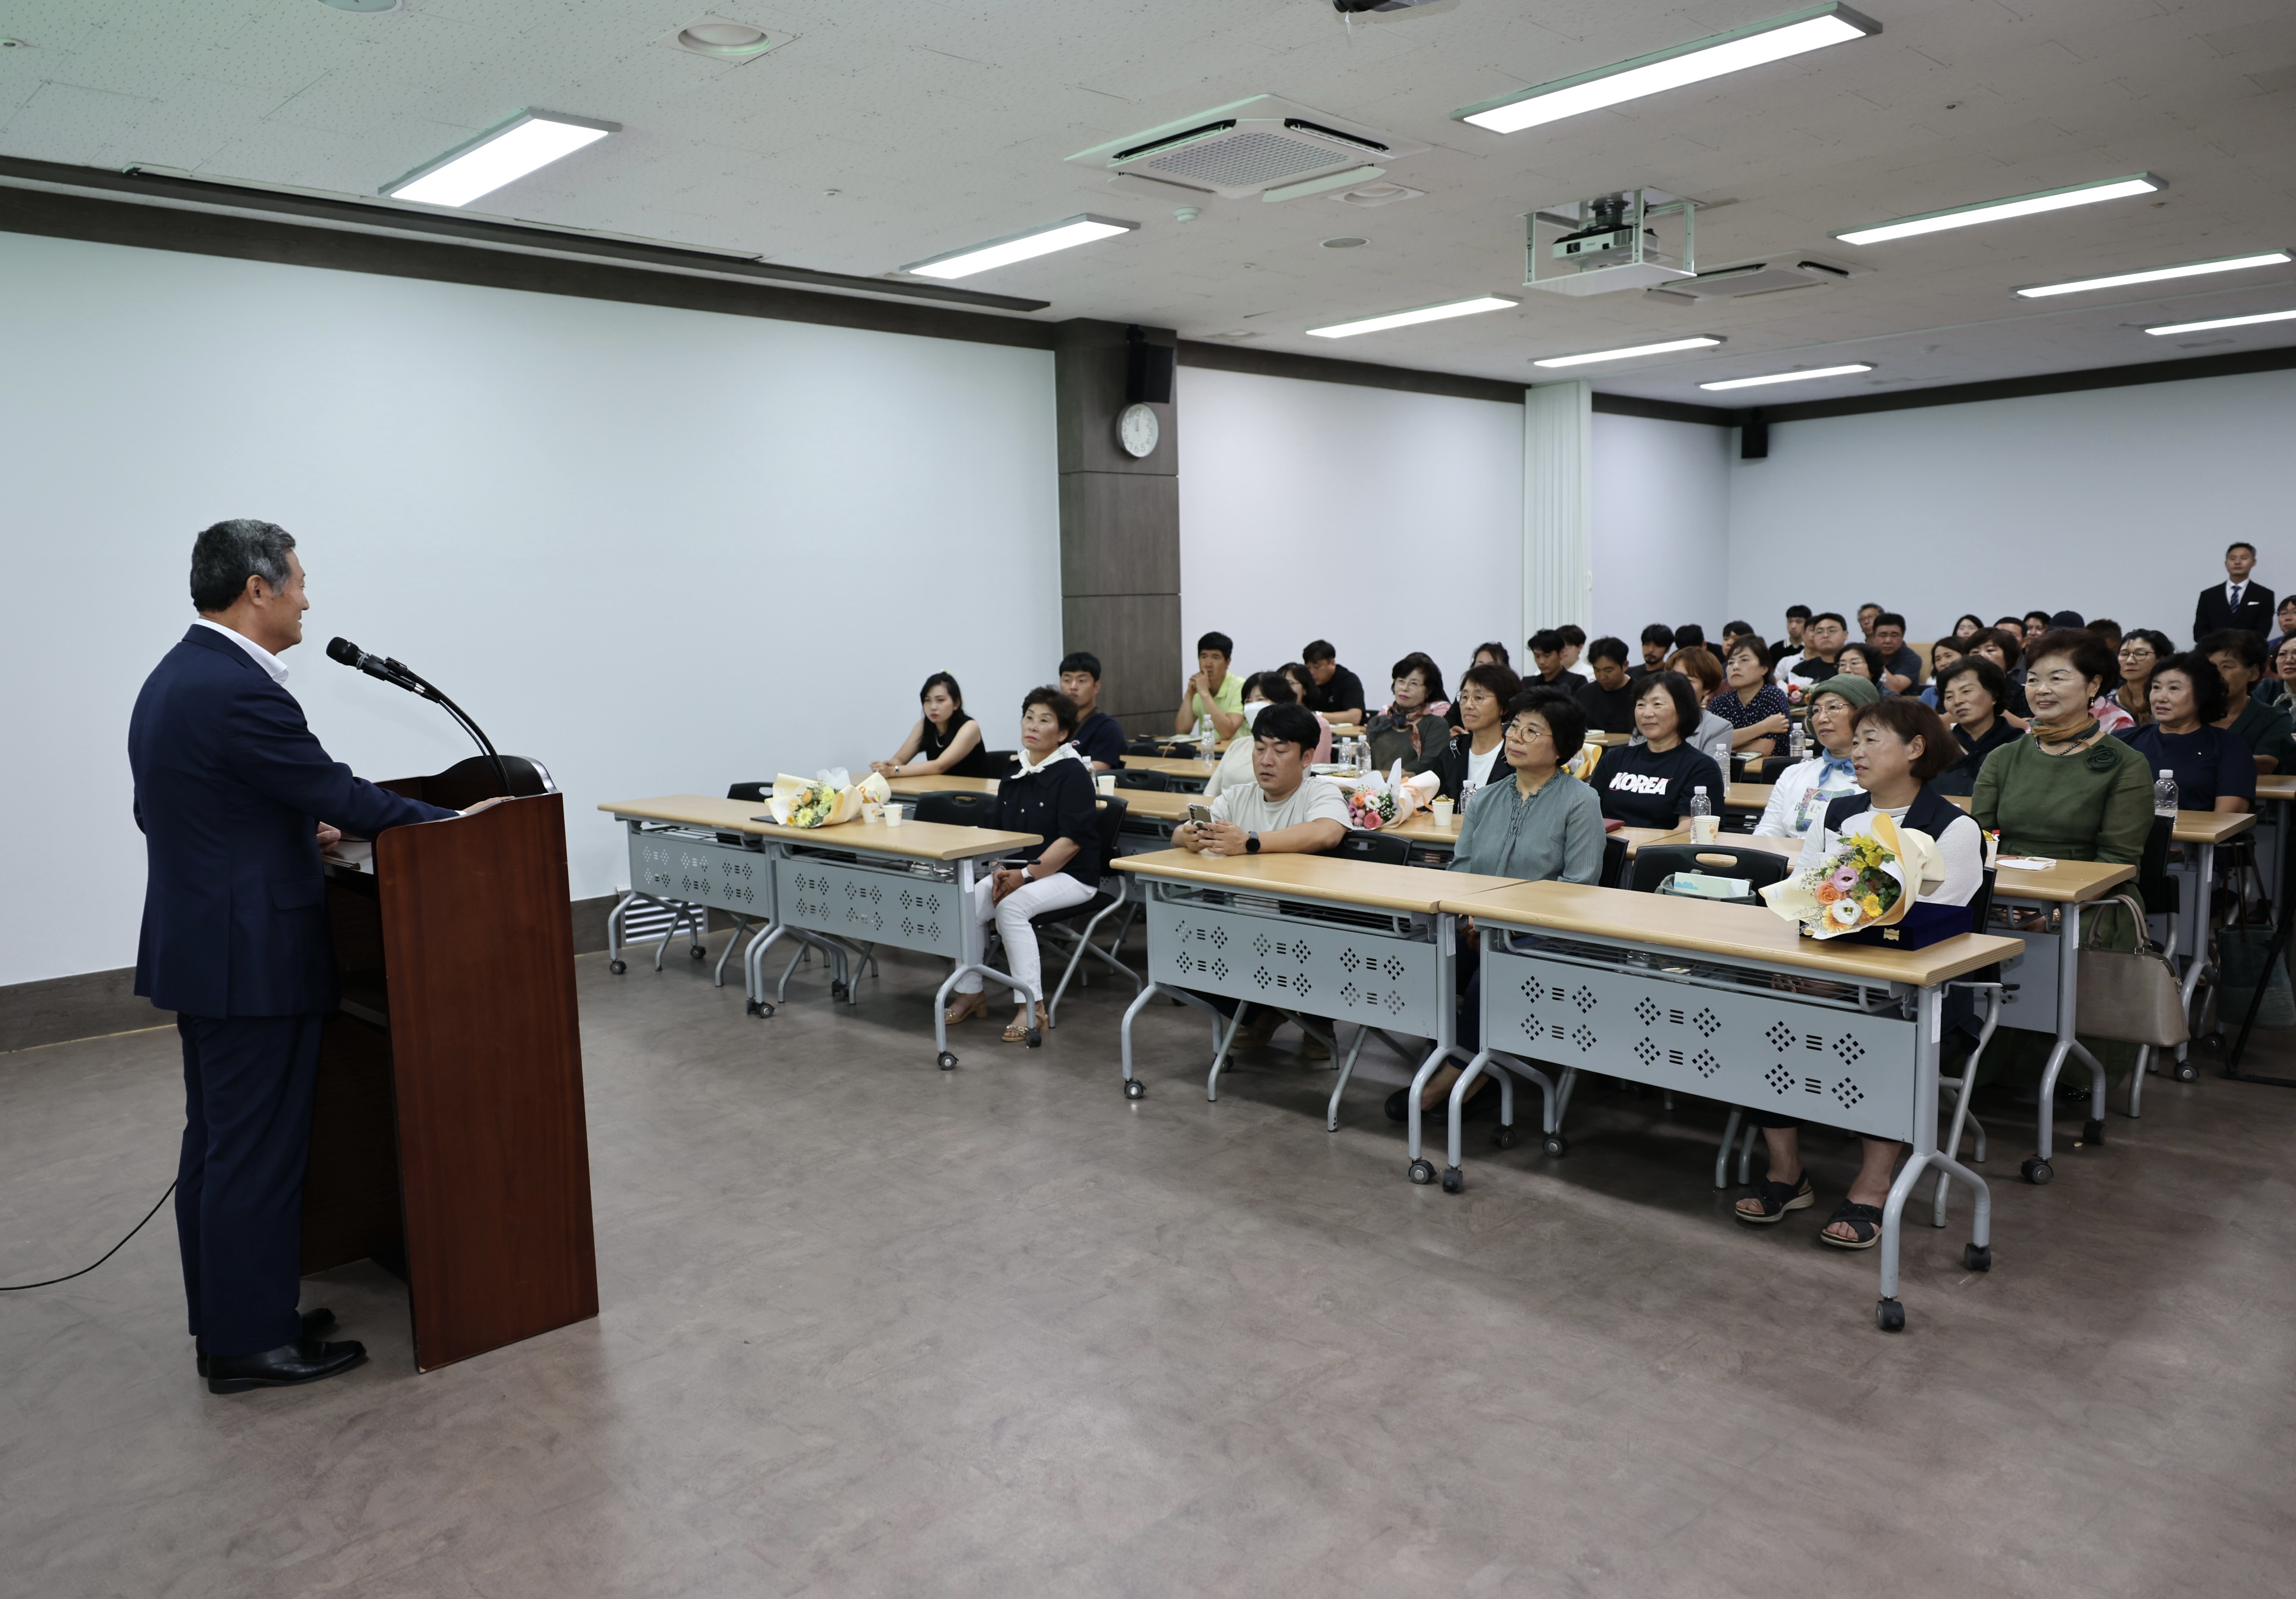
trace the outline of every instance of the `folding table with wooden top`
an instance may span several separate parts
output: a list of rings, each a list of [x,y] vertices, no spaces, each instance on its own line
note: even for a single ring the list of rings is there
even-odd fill
[[[1906,1198],[1929,1166],[1969,1186],[1977,1200],[1965,1266],[1989,1268],[1990,1190],[1937,1143],[1943,983],[2017,954],[2016,939],[1965,932],[1915,950],[1813,939],[1764,907],[1544,881],[1444,896],[1442,910],[1474,920],[1481,944],[1481,1045],[1450,1095],[1447,1193],[1462,1188],[1462,1109],[1484,1070],[1544,1079],[1530,1059],[1744,1105],[1759,1105],[1913,1146],[1884,1205],[1877,1325],[1896,1332],[1905,1321],[1898,1298],[1899,1221]]]

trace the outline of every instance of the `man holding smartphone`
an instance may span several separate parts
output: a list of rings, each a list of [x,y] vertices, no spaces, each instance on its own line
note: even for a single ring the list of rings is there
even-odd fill
[[[1226,857],[1267,853],[1315,853],[1330,849],[1341,840],[1349,828],[1346,802],[1334,784],[1307,774],[1308,758],[1322,734],[1315,716],[1297,705],[1276,705],[1265,709],[1252,726],[1254,783],[1226,788],[1215,797],[1202,820],[1194,819],[1200,808],[1191,807],[1192,820],[1175,832],[1175,841],[1191,852]]]

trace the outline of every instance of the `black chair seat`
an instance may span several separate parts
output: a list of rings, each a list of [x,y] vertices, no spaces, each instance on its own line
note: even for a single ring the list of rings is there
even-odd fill
[[[1787,858],[1763,849],[1720,844],[1649,846],[1636,852],[1629,887],[1633,891],[1651,893],[1674,872],[1693,872],[1744,881],[1754,890],[1782,881],[1792,872],[1792,863]]]
[[[969,791],[953,791],[927,793],[914,800],[916,822],[958,826],[986,827],[993,825],[997,800],[996,795]]]
[[[1115,774],[1115,787],[1137,791],[1163,792],[1171,790],[1168,775],[1160,772],[1121,769]]]
[[[1324,853],[1331,857],[1354,859],[1380,864],[1406,865],[1410,864],[1410,841],[1400,836],[1361,829],[1350,829],[1339,843]]]

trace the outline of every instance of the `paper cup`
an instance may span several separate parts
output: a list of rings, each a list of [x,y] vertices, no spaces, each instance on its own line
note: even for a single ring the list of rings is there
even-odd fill
[[[885,807],[881,803],[873,801],[865,801],[862,809],[861,820],[867,825],[883,822]]]
[[[1447,798],[1439,798],[1431,802],[1431,809],[1434,820],[1438,826],[1447,829],[1451,826],[1454,819],[1455,801]]]
[[[1718,816],[1710,816],[1702,817],[1692,816],[1692,841],[1698,845],[1712,844],[1718,840],[1721,821]]]
[[[886,825],[891,827],[900,827],[906,818],[906,813],[909,808],[905,804],[897,802],[888,802],[884,807],[883,821]]]
[[[1116,778],[1114,774],[1100,774],[1095,775],[1095,788],[1100,794],[1112,796],[1116,791]]]

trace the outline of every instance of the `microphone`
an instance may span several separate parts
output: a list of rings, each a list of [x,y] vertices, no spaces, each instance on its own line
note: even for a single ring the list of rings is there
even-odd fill
[[[441,705],[474,740],[493,767],[503,798],[515,797],[506,767],[492,742],[460,707],[432,685],[395,659],[369,654],[340,635],[330,641],[325,652],[330,659]]]

